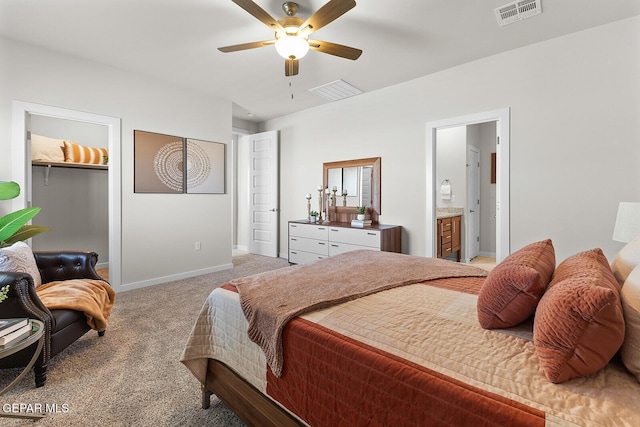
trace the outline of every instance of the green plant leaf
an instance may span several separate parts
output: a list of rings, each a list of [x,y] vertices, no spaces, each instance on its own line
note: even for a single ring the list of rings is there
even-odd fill
[[[12,199],[16,197],[20,194],[20,188],[18,184],[12,181],[8,182],[0,181],[0,200],[7,200]]]
[[[8,238],[3,242],[4,246],[9,246],[19,241],[24,241],[37,235],[45,232],[52,231],[52,229],[47,227],[35,225],[23,225],[18,231]]]
[[[26,223],[38,214],[41,209],[38,207],[32,207],[19,210],[15,212],[6,215],[0,218],[0,241],[5,241],[11,237],[15,233]]]

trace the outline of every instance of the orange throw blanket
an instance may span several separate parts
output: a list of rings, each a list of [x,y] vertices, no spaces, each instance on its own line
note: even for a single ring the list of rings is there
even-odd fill
[[[115,302],[115,293],[109,284],[101,280],[87,279],[73,279],[71,280],[49,282],[38,287],[36,291],[43,304],[49,309],[70,309],[84,312],[87,319],[87,324],[93,329],[97,331],[102,331],[106,329],[108,323],[108,319]]]

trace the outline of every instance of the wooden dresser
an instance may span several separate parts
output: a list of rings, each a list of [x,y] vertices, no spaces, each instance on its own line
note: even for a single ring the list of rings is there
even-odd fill
[[[288,259],[291,264],[302,264],[337,255],[346,252],[361,249],[395,252],[401,252],[401,226],[377,224],[370,227],[360,228],[351,227],[350,223],[342,223],[334,222],[326,224],[311,223],[305,220],[289,221],[288,238]]]
[[[436,239],[437,247],[437,258],[445,258],[453,253],[457,253],[457,261],[460,262],[461,258],[461,216],[451,216],[437,219],[437,235]]]

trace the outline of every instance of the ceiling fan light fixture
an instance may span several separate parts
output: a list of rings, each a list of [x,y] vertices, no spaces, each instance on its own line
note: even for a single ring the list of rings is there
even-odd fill
[[[305,39],[298,36],[288,35],[284,35],[275,41],[275,47],[280,56],[286,59],[299,59],[305,56],[309,50],[308,42]]]

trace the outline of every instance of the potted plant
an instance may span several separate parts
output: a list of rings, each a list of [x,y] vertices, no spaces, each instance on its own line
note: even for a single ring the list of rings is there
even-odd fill
[[[357,220],[361,221],[365,219],[365,215],[366,207],[362,206],[357,206],[356,209],[357,216]]]
[[[40,233],[51,230],[50,228],[33,225],[24,225],[39,213],[41,208],[37,207],[32,207],[19,210],[0,217],[0,248],[12,245],[13,243],[26,240]],[[0,181],[0,200],[8,200],[17,197],[20,193],[20,188],[18,184],[12,181],[8,182]]]
[[[316,211],[311,211],[310,214],[310,221],[313,223],[317,222],[318,212]]]

